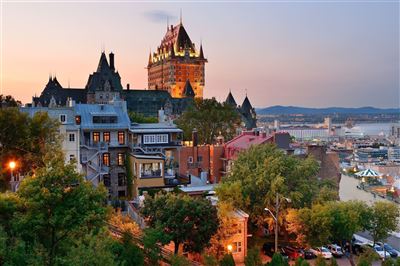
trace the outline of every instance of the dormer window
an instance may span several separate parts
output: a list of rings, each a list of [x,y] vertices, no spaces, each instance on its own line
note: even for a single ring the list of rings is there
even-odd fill
[[[61,114],[59,118],[60,122],[64,124],[65,122],[66,124],[66,119],[67,121],[66,116],[65,114]]]

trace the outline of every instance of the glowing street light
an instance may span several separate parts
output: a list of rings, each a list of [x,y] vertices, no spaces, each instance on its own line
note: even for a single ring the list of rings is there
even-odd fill
[[[12,172],[16,166],[16,162],[14,161],[10,161],[9,163],[9,167],[11,170]]]
[[[232,245],[229,244],[227,247],[227,248],[229,252],[230,253],[231,253],[233,248]]]

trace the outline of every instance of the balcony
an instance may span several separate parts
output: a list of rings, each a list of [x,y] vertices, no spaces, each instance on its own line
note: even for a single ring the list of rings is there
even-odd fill
[[[162,176],[162,173],[160,169],[158,170],[146,170],[141,172],[140,175],[141,178],[158,178]]]

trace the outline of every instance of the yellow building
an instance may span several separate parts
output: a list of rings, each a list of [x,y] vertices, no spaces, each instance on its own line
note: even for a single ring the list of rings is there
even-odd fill
[[[204,55],[201,43],[199,50],[194,46],[181,21],[176,27],[172,25],[167,27],[167,31],[160,45],[154,53],[150,53],[148,65],[148,90],[164,90],[169,92],[173,98],[182,98],[190,96],[186,90],[188,83],[193,90],[195,98],[203,98],[203,91],[205,84],[205,64],[207,60]]]

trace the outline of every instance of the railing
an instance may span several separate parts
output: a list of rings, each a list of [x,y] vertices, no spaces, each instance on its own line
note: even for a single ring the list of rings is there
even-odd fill
[[[187,165],[187,167],[191,169],[194,168],[202,168],[202,163],[200,162],[191,162],[193,163],[188,162]]]
[[[140,175],[142,177],[159,177],[163,176],[161,174],[161,170],[149,170],[151,171],[141,172]]]

